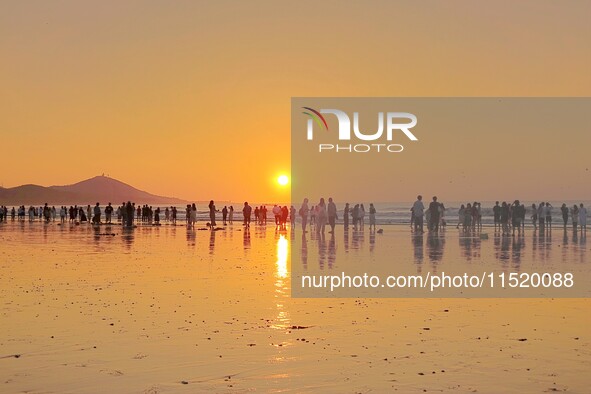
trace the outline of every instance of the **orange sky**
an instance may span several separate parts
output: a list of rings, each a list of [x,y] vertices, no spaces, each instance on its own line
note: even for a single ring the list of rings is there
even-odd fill
[[[257,1],[99,2],[56,1],[0,5],[0,135],[5,146],[0,156],[0,182],[6,187],[27,183],[47,185],[71,183],[103,173],[148,191],[190,199],[288,200],[288,190],[276,187],[275,177],[290,167],[290,97],[295,96],[589,96],[591,92],[590,2],[567,1],[476,2],[302,1],[283,4]],[[564,175],[574,183],[581,179],[565,168]],[[475,171],[489,171],[495,163],[483,163]],[[459,163],[450,159],[449,170],[456,171]],[[556,146],[556,141],[545,139],[546,147]]]

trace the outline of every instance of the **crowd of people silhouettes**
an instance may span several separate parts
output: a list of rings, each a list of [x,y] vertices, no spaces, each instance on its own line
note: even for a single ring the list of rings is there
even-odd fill
[[[0,222],[9,220],[54,222],[59,219],[61,224],[70,223],[112,224],[115,219],[117,223],[130,228],[139,223],[143,225],[160,225],[162,220],[168,224],[177,225],[178,210],[175,206],[165,207],[163,212],[160,207],[154,208],[147,204],[139,206],[129,200],[116,207],[109,202],[103,209],[98,201],[92,208],[90,204],[85,207],[76,205],[55,207],[47,204],[27,208],[23,205],[9,209],[5,206],[0,206]],[[306,197],[298,210],[293,206],[275,204],[270,211],[276,228],[285,230],[289,221],[294,231],[296,222],[300,219],[302,232],[306,232],[312,227],[317,233],[325,234],[327,224],[329,228],[328,233],[334,233],[340,213],[332,197],[326,202],[323,197],[314,205],[310,206],[309,201]],[[541,202],[528,208],[517,199],[512,203],[496,201],[492,208],[492,217],[495,234],[508,235],[522,234],[525,230],[528,214],[535,231],[551,231],[553,207],[550,202]],[[435,195],[426,207],[420,194],[411,207],[410,227],[414,233],[425,233],[425,226],[429,232],[436,233],[447,227],[445,206]],[[372,202],[367,210],[362,202],[352,205],[346,202],[342,211],[342,223],[345,231],[352,227],[354,231],[364,230],[367,216],[370,231],[376,231],[376,208]],[[482,231],[482,207],[480,202],[461,204],[457,212],[458,216],[456,228],[464,232]],[[564,202],[560,208],[565,231],[570,223],[574,231],[586,232],[587,210],[583,203],[569,207]],[[267,225],[269,211],[266,205],[252,207],[245,201],[242,211],[243,225],[248,229],[251,223],[263,226]],[[223,226],[233,225],[235,208],[231,205],[218,210],[213,199],[208,204],[208,226],[212,229],[217,229],[217,216],[221,212]],[[194,228],[198,219],[196,203],[186,205],[185,220],[188,228]]]

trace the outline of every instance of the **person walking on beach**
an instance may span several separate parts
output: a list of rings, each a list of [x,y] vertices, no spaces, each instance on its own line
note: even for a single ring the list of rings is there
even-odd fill
[[[465,205],[463,204],[462,203],[458,211],[458,223],[456,227],[456,229],[459,229],[459,226],[462,225],[462,229],[465,231],[464,221],[465,209]]]
[[[569,214],[569,210],[566,204],[564,202],[560,208],[563,220],[563,227],[565,231],[567,227]]]
[[[65,206],[61,206],[60,209],[60,221],[63,225],[65,223],[67,211]]]
[[[344,223],[344,230],[348,230],[349,226],[349,222],[350,208],[349,209],[350,204],[348,203],[346,203],[344,209],[343,221]]]
[[[194,227],[197,220],[197,209],[195,203],[192,204],[188,206],[187,221],[188,227],[192,229]]]
[[[415,232],[420,230],[421,233],[424,233],[423,224],[424,206],[422,200],[422,196],[418,195],[416,200],[413,205],[412,209],[413,217],[414,215]]]
[[[477,228],[479,211],[478,210],[478,202],[475,201],[472,205],[471,210],[472,216],[471,220],[472,226],[472,230],[476,230]]]
[[[85,222],[91,222],[87,219],[89,219],[85,213],[83,208],[82,205],[79,209],[79,211],[78,215],[80,219],[79,218],[80,223]]]
[[[326,204],[324,198],[320,198],[320,200],[315,209],[316,211],[316,221],[317,219],[316,232],[319,234],[324,234],[327,217]]]
[[[286,227],[287,220],[289,216],[289,210],[286,205],[281,208],[281,222],[280,220],[281,225],[281,229],[285,231]]]
[[[440,229],[445,229],[447,224],[445,219],[445,215],[446,209],[443,203],[440,203],[439,206],[439,223]]]
[[[154,222],[156,226],[159,226],[160,224],[160,213],[161,211],[159,207],[157,207],[154,211]]]
[[[359,204],[356,204],[353,208],[352,213],[352,217],[353,227],[356,232],[358,229],[359,217],[359,213],[360,207],[359,209]]]
[[[124,201],[119,209],[121,217],[121,225],[124,226],[126,225],[127,215],[126,205]],[[73,207],[69,208],[72,209],[72,208]]]
[[[309,210],[308,205],[308,198],[304,198],[304,199],[301,206],[299,210],[299,214],[302,219],[302,225],[301,223],[303,233],[307,232],[306,228],[307,226]]]
[[[259,214],[261,218],[261,224],[266,225],[267,221],[267,209],[265,205],[263,205],[260,213]]]
[[[250,227],[250,222],[251,218],[252,208],[248,203],[247,201],[246,203],[245,201],[243,210],[244,224],[245,227],[248,228]]]
[[[276,203],[272,209],[273,216],[274,215],[276,227],[280,225],[281,209]]]
[[[541,202],[538,206],[537,214],[538,216],[539,227],[541,232],[545,230],[545,213],[544,202]]]
[[[364,227],[364,221],[366,213],[364,206],[364,204],[360,204],[358,219],[359,220],[360,228],[363,229]]]
[[[433,195],[432,201],[429,205],[430,216],[429,229],[431,231],[438,232],[439,230],[440,215],[439,206],[440,205],[437,201],[437,197]]]
[[[232,205],[229,208],[229,219],[228,217],[229,224],[233,224],[233,219],[234,209]]]
[[[501,219],[502,231],[502,235],[508,235],[509,233],[509,226],[510,208],[508,204],[504,201],[503,202],[501,206]]]
[[[545,207],[545,215],[546,227],[550,230],[551,230],[552,220],[552,210],[553,206],[548,202],[546,202]]]
[[[580,203],[579,211],[578,213],[579,217],[579,221],[578,221],[581,229],[581,233],[582,235],[586,231],[586,227],[587,211],[583,204],[584,203]]]
[[[571,216],[572,220],[573,232],[577,232],[578,223],[579,217],[579,210],[577,205],[575,204],[574,204],[572,209],[571,210]]]
[[[227,224],[227,220],[228,210],[227,206],[224,206],[223,210],[222,208],[223,225],[226,226]]]
[[[94,215],[92,219],[92,222],[95,224],[100,224],[101,220],[101,209],[99,203],[97,202],[94,208]]]
[[[105,209],[105,217],[106,223],[111,224],[112,219],[113,208],[111,203],[110,201]]]
[[[262,205],[260,208],[260,210],[258,206],[255,206],[254,211],[254,218],[255,224],[262,224],[261,220],[259,219],[259,215],[262,209]]]
[[[173,206],[171,209],[172,224],[175,225],[176,225],[177,219],[177,208]]]
[[[125,225],[128,227],[133,227],[133,220],[135,213],[135,209],[133,205],[132,205],[130,201],[128,201],[125,206]]]
[[[376,229],[376,210],[373,203],[370,203],[369,212],[369,227],[370,233],[373,229],[374,232]]]
[[[336,205],[333,201],[332,197],[329,197],[329,200],[327,208],[328,222],[331,228],[332,229],[328,232],[332,234],[333,234],[335,229],[336,221],[338,218],[337,213],[337,209]]]
[[[501,228],[500,218],[500,214],[501,208],[499,204],[499,201],[496,201],[494,206],[493,207],[493,215],[494,227],[494,231],[497,232],[497,227],[499,231]]]
[[[512,211],[513,215],[512,220],[512,235],[515,235],[515,230],[517,227],[518,234],[521,234],[522,209],[522,206],[519,201],[520,200],[515,200],[513,205],[513,209]]]

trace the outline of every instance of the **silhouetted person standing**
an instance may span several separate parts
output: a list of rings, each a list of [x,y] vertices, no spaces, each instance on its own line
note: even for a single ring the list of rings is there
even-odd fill
[[[228,210],[227,206],[223,206],[225,207],[222,210],[223,221],[223,225],[226,226],[227,224],[227,220]]]
[[[332,197],[330,197],[329,200],[327,208],[328,222],[331,228],[330,232],[328,233],[334,233],[335,225],[336,225],[336,221],[338,218],[337,213],[337,209],[336,205],[333,201]]]
[[[440,204],[437,202],[437,198],[438,197],[434,196],[429,206],[430,216],[430,218],[429,229],[436,232],[439,230],[440,215],[440,211],[439,208]]]
[[[416,200],[413,205],[412,210],[412,211],[414,218],[415,231],[421,230],[419,231],[422,233],[424,232],[423,225],[424,205],[422,201],[422,196],[418,195]]]
[[[305,234],[308,220],[309,209],[308,204],[308,198],[304,198],[303,202],[299,210],[299,214],[302,219],[302,230]]]
[[[215,214],[217,211],[213,200],[211,200],[208,206],[209,208],[210,224],[210,228],[212,229],[216,226],[215,215]]]
[[[249,228],[250,224],[252,209],[252,207],[247,203],[249,202],[245,202],[244,205],[243,212],[244,222],[244,226],[246,226],[246,228]]]
[[[349,224],[349,220],[350,212],[349,203],[346,203],[345,205],[343,219],[344,225],[344,229],[347,230],[348,230]]]
[[[132,205],[130,201],[129,200],[126,204],[125,208],[126,214],[126,226],[128,227],[132,227],[133,225],[133,220],[135,212],[134,206]]]

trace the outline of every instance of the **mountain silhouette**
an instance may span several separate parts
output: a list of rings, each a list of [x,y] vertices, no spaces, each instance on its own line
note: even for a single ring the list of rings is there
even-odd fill
[[[94,204],[99,201],[102,205],[110,202],[116,205],[124,201],[131,201],[140,204],[186,204],[188,201],[172,197],[159,196],[140,190],[118,180],[105,176],[97,176],[71,185],[47,187],[29,184],[10,188],[0,188],[0,205],[36,205],[46,203],[50,205],[73,204],[83,205]]]

